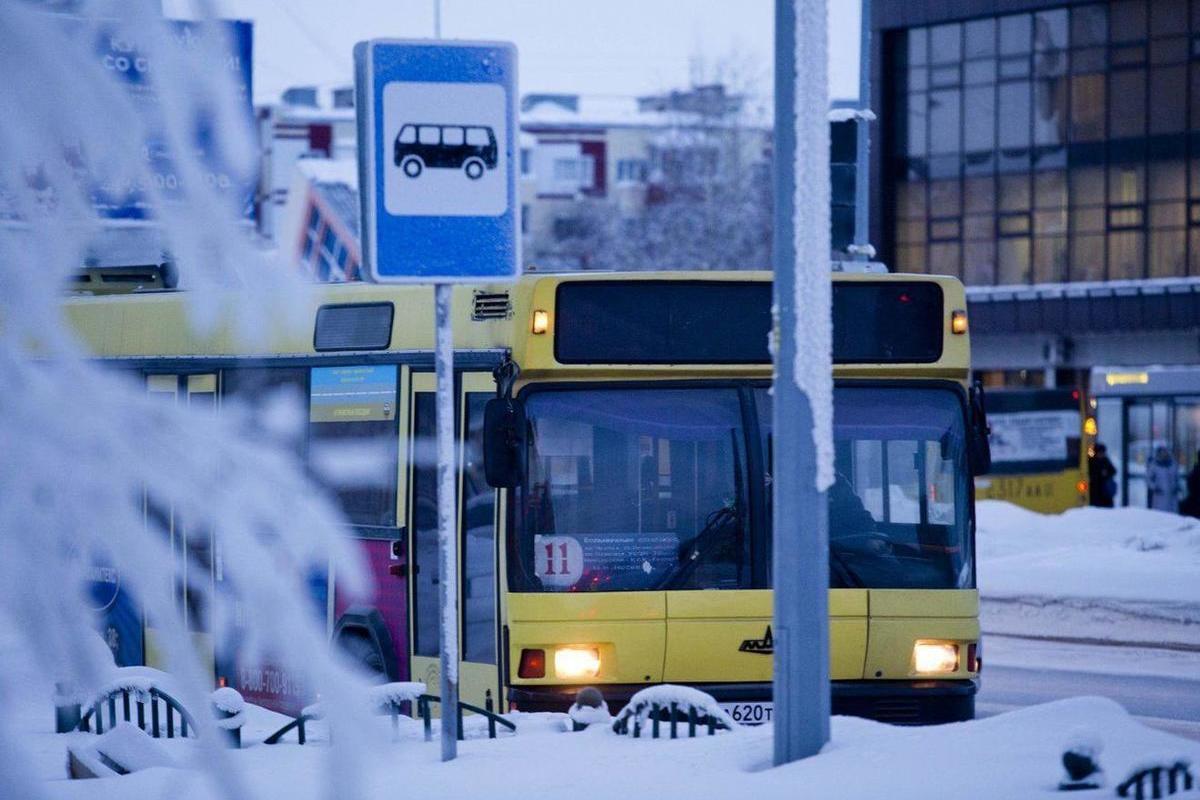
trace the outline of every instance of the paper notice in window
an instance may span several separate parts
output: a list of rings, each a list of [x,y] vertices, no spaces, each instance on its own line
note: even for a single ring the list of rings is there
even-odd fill
[[[1080,419],[1077,411],[1036,411],[989,415],[992,462],[1066,461],[1067,453],[1067,438],[1080,436]]]

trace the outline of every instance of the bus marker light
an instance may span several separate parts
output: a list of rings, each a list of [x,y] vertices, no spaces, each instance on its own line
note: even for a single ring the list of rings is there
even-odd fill
[[[522,649],[518,672],[518,676],[525,679],[540,678],[545,677],[545,654],[543,649]]]
[[[596,648],[578,647],[557,648],[554,655],[555,675],[559,678],[570,678],[595,677],[598,673],[600,665],[599,653]]]
[[[959,658],[959,650],[958,645],[954,643],[935,641],[917,641],[914,646],[913,655],[914,668],[917,673],[924,674],[951,673],[957,671]]]
[[[958,335],[965,334],[968,329],[967,311],[960,309],[952,310],[951,319],[951,333]]]
[[[533,312],[532,333],[536,335],[541,335],[546,333],[549,328],[549,315],[547,311],[539,309]]]

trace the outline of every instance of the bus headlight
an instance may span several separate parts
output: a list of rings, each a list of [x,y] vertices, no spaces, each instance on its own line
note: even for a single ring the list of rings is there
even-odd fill
[[[957,671],[959,660],[959,649],[958,644],[938,641],[917,641],[914,646],[913,655],[914,668],[917,673],[926,674],[951,673]]]
[[[588,678],[595,677],[598,673],[600,665],[599,651],[595,648],[583,647],[567,647],[556,649],[554,656],[555,673],[557,678]]]

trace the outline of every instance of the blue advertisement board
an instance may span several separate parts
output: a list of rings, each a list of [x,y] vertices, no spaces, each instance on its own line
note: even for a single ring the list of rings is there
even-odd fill
[[[147,166],[139,180],[153,185],[132,185],[126,176],[104,175],[103,165],[86,165],[94,180],[91,198],[99,216],[114,219],[152,219],[155,191],[168,202],[188,197],[188,189],[163,130],[161,87],[155,84],[156,64],[144,45],[126,38],[115,24],[96,28],[93,50],[102,68],[125,88],[148,133],[142,149]],[[237,107],[244,112],[245,133],[253,136],[252,73],[253,23],[246,21],[223,20],[203,23],[171,19],[162,43],[176,50],[189,75],[226,76],[235,91]],[[194,155],[201,166],[199,179],[237,208],[241,217],[253,218],[257,174],[239,172],[225,155],[216,126],[216,110],[199,106],[189,123]],[[225,137],[241,134],[225,131]],[[172,91],[187,87],[172,86]]]
[[[442,282],[515,277],[520,273],[519,200],[516,190],[516,141],[517,61],[515,47],[509,43],[375,40],[358,44],[355,49],[360,189],[362,206],[364,264],[371,279],[382,282]]]

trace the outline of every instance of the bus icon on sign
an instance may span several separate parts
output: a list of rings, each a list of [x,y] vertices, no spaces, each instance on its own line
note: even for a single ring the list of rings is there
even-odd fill
[[[407,123],[402,126],[395,139],[393,161],[408,178],[417,179],[426,168],[462,170],[469,180],[478,180],[486,170],[496,169],[498,159],[496,138],[492,127],[480,125],[458,125],[415,123]]]

